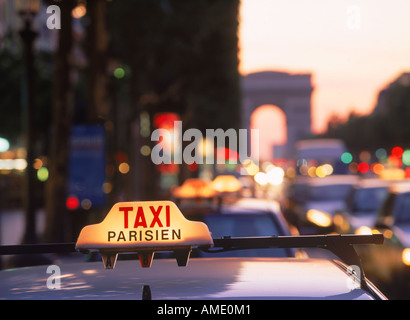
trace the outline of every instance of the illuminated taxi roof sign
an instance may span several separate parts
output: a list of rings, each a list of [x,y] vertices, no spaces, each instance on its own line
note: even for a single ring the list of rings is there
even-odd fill
[[[181,186],[177,187],[173,190],[173,195],[178,198],[208,198],[216,196],[217,192],[213,189],[211,183],[203,179],[196,178],[192,178],[186,180]]]
[[[76,244],[76,249],[80,251],[99,251],[102,255],[105,268],[114,268],[117,257],[119,252],[138,252],[142,267],[150,267],[154,252],[161,251],[174,251],[177,258],[178,265],[183,266],[187,264],[192,247],[213,245],[213,241],[207,226],[203,223],[187,220],[175,204],[170,201],[147,201],[145,202],[123,202],[115,204],[101,223],[87,226],[82,229]]]
[[[212,185],[215,190],[219,192],[235,192],[240,191],[243,187],[241,183],[235,176],[231,175],[222,175],[218,176],[213,180]]]

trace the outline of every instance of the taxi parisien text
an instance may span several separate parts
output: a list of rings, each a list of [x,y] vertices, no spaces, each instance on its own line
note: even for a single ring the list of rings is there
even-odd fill
[[[177,240],[181,239],[181,228],[171,228],[171,223],[170,206],[160,206],[156,208],[153,206],[149,207],[149,212],[144,212],[143,207],[139,206],[136,211],[133,227],[135,229],[141,228],[143,229],[135,230],[121,231],[117,232],[110,230],[108,231],[107,238],[108,242],[114,241],[118,242],[123,241],[138,241]],[[134,211],[134,207],[119,207],[119,211],[123,213],[124,219],[124,229],[129,229],[130,224],[129,213]],[[146,229],[149,228],[159,227],[164,229]],[[160,215],[163,210],[165,214]],[[151,218],[150,224],[147,222]]]

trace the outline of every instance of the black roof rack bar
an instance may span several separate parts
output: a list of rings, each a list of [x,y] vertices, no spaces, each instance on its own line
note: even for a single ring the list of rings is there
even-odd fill
[[[213,239],[214,244],[213,248],[208,248],[202,247],[201,249],[208,252],[217,252],[256,248],[305,248],[314,247],[330,249],[330,250],[336,246],[342,246],[358,244],[383,244],[384,238],[382,234],[362,235],[334,234],[336,235],[313,235],[291,236],[246,237],[228,237]],[[77,252],[75,249],[75,242],[69,243],[56,243],[34,244],[8,245],[4,245],[0,246],[0,255],[32,254],[51,253],[62,253]]]
[[[340,234],[333,234],[329,235],[312,235],[290,236],[279,236],[257,237],[225,237],[217,239],[213,239],[214,243],[214,248],[224,248],[220,251],[229,251],[238,249],[255,248],[296,248],[321,247],[325,248],[333,245],[337,243],[348,245],[361,244],[383,244],[384,240],[384,236],[382,234],[362,235]]]
[[[383,234],[361,235],[337,234],[332,235],[313,235],[291,236],[250,237],[237,237],[239,238],[226,237],[218,239],[213,239],[215,245],[211,248],[199,248],[207,252],[220,252],[246,249],[267,248],[321,248],[330,250],[344,262],[349,265],[357,265],[361,267],[360,260],[353,246],[362,244],[383,244],[384,238]]]

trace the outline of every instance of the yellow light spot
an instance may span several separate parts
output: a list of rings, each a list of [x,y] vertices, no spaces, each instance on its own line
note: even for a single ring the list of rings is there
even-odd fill
[[[141,154],[144,156],[149,156],[151,152],[151,148],[147,145],[143,145],[140,150]]]
[[[314,167],[310,167],[307,172],[310,177],[316,177],[316,170],[317,168],[313,166]]]
[[[242,189],[242,185],[239,180],[235,177],[231,175],[220,175],[214,179],[212,183],[212,187],[218,192],[236,192]]]
[[[83,199],[81,202],[81,206],[84,210],[88,210],[92,207],[92,203],[91,200],[87,199]]]
[[[112,189],[112,184],[108,182],[107,182],[103,184],[102,189],[105,194],[107,194],[111,193]]]
[[[391,239],[393,235],[393,232],[391,230],[387,229],[383,231],[383,236],[387,239]]]
[[[326,176],[325,170],[324,170],[323,166],[318,166],[320,167],[316,168],[315,173],[317,177],[322,178]]]
[[[34,161],[33,168],[37,170],[41,168],[43,165],[43,163],[41,159],[37,158]]]
[[[332,224],[332,220],[331,216],[327,213],[314,209],[310,209],[307,213],[307,219],[311,222],[321,227],[328,227]]]
[[[402,261],[405,265],[410,266],[410,248],[407,248],[402,251]]]
[[[97,274],[98,272],[98,271],[94,269],[89,269],[91,270],[83,270],[82,273],[85,274],[89,275],[93,274]]]
[[[118,168],[120,173],[125,174],[127,174],[129,172],[130,168],[128,164],[129,163],[124,162],[120,164]]]
[[[262,172],[259,172],[254,176],[254,180],[260,185],[266,185],[268,183],[268,179],[267,174]]]
[[[81,18],[86,14],[87,10],[85,5],[83,4],[78,4],[72,11],[72,16],[77,19]]]
[[[360,227],[355,230],[355,234],[362,235],[371,235],[372,233],[372,229],[366,226],[362,226]]]

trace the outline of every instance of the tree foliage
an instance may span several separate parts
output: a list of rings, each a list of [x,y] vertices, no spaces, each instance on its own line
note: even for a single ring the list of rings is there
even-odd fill
[[[374,151],[380,148],[390,149],[398,145],[404,148],[410,148],[410,86],[397,83],[393,83],[387,92],[386,106],[382,109],[376,110],[368,116],[361,116],[351,113],[347,121],[343,122],[339,120],[335,120],[329,123],[327,132],[322,136],[343,139],[351,151],[357,153],[365,149],[370,151]]]
[[[155,0],[151,1],[135,0],[133,1],[114,1],[109,4],[109,28],[111,36],[111,50],[121,62],[129,66],[131,73],[131,94],[141,110],[145,110],[153,114],[157,112],[175,112],[181,115],[189,126],[201,129],[239,127],[239,89],[237,28],[238,0],[202,0],[192,1],[170,0]]]
[[[3,45],[0,51],[0,93],[0,136],[5,137],[11,141],[14,145],[20,143],[25,133],[26,128],[24,128],[23,121],[24,111],[22,105],[22,95],[24,94],[22,78],[24,73],[24,66],[21,46],[16,46],[12,40],[11,34],[7,34],[3,40]],[[36,53],[35,66],[35,79],[34,79],[36,90],[36,125],[38,138],[40,139],[40,144],[44,145],[44,141],[50,123],[51,95],[50,87],[52,82],[52,53],[40,51]]]

